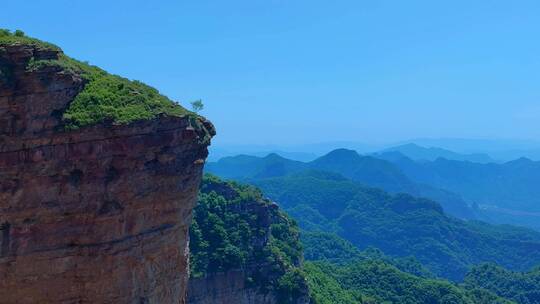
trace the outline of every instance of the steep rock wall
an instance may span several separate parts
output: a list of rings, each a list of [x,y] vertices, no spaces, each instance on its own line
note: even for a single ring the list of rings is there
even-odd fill
[[[63,131],[60,114],[84,87],[84,80],[74,73],[53,66],[31,71],[25,68],[30,60],[58,58],[58,51],[41,49],[30,45],[12,45],[0,49],[0,184],[0,303],[184,303],[188,276],[188,231],[210,137],[215,134],[211,123],[199,117],[196,123],[186,117],[166,117],[124,125],[98,125],[74,131]]]
[[[263,293],[260,289],[249,286],[246,283],[251,271],[243,270],[231,270],[225,273],[218,273],[202,278],[193,278],[189,280],[188,297],[188,304],[226,304],[230,303],[241,304],[277,304],[277,300],[275,294],[270,292]],[[265,265],[262,267],[269,267],[269,265]]]

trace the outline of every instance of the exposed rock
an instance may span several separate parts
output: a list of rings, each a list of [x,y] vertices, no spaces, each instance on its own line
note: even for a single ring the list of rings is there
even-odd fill
[[[189,279],[188,296],[187,304],[228,304],[232,303],[237,304],[283,304],[277,297],[275,290],[265,290],[260,288],[260,286],[253,286],[249,284],[249,278],[251,278],[256,274],[268,274],[274,265],[264,264],[254,264],[245,269],[235,269],[220,273],[216,273],[200,278],[193,278]],[[302,291],[304,293],[295,299],[287,300],[287,303],[302,304],[308,304],[312,303],[310,299],[307,284]]]
[[[240,304],[277,304],[277,300],[274,294],[269,292],[265,293],[261,292],[258,288],[254,288],[245,283],[250,275],[250,271],[246,271],[238,269],[229,271],[225,273],[218,273],[202,278],[196,278],[190,279],[188,292],[189,296],[188,301],[189,304],[227,304],[231,303]]]
[[[215,134],[211,123],[201,118],[195,127],[188,117],[166,117],[124,125],[98,125],[68,132],[62,128],[61,113],[84,87],[84,80],[76,74],[57,67],[47,67],[34,71],[26,70],[30,59],[56,59],[59,52],[26,45],[1,47],[0,54],[0,145],[0,303],[184,303],[188,274],[188,231],[210,137]]]

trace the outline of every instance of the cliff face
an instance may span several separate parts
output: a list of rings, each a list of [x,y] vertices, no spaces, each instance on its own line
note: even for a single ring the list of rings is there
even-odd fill
[[[47,66],[34,70],[26,68],[31,60],[57,59],[60,52],[29,45],[0,46],[0,303],[184,303],[188,276],[188,232],[210,136],[214,135],[213,125],[202,118],[166,117],[124,125],[100,124],[73,131],[65,131],[62,125],[62,113],[86,83],[79,75],[57,66]]]
[[[302,259],[302,251],[298,237],[298,229],[295,223],[279,210],[277,205],[263,198],[258,190],[252,187],[221,181],[215,177],[207,176],[203,180],[199,202],[194,212],[194,218],[191,230],[192,273],[189,281],[188,296],[188,304],[304,304],[309,303],[309,298],[307,284],[303,275],[300,271]]]
[[[271,292],[264,292],[259,289],[248,285],[247,281],[254,269],[244,270],[237,269],[228,271],[224,273],[216,273],[203,278],[194,278],[189,280],[188,297],[188,304],[227,304],[231,303],[240,304],[279,304],[275,294]],[[257,265],[260,267],[272,267],[269,265]],[[300,301],[296,303],[309,303]]]

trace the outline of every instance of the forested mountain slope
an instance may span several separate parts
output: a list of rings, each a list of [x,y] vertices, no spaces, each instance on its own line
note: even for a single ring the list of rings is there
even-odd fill
[[[540,179],[540,162],[538,162],[523,158],[501,164],[491,163],[487,164],[450,160],[440,158],[434,161],[424,162],[418,162],[396,152],[377,155],[381,158],[393,163],[410,179],[418,183],[427,184],[437,188],[459,194],[467,201],[479,207],[480,217],[493,222],[501,222],[522,225],[540,229],[540,189],[539,185]]]
[[[380,156],[390,161],[400,168],[404,174],[415,181],[428,184],[462,194],[465,198],[481,204],[492,204],[517,210],[540,211],[540,188],[537,184],[540,180],[540,163],[524,158],[500,164],[491,163],[487,164],[450,160],[440,158],[434,161],[426,162],[416,162],[404,156],[400,157],[385,158],[384,154]]]
[[[294,222],[281,212],[278,206],[263,198],[258,190],[252,187],[220,180],[211,176],[206,176],[203,181],[199,201],[191,228],[192,273],[188,303],[310,303],[314,304],[391,303],[411,303],[501,304],[514,303],[498,296],[493,292],[472,285],[457,285],[441,279],[436,279],[413,258],[394,258],[384,255],[380,250],[373,248],[361,251],[335,234],[327,233],[304,233],[302,239],[306,248],[305,256],[311,262],[301,263],[302,250],[298,240],[298,231]]]
[[[481,163],[491,163],[496,161],[487,154],[483,153],[473,153],[467,154],[457,153],[446,149],[435,147],[424,147],[413,143],[409,143],[385,149],[377,153],[398,152],[416,161],[433,161],[439,158],[443,158],[451,160],[466,161]]]
[[[351,150],[337,149],[311,162],[307,163],[289,160],[274,153],[263,158],[248,156],[241,156],[225,158],[217,162],[208,164],[205,170],[224,177],[245,180],[284,176],[293,173],[313,169],[338,173],[345,177],[371,187],[379,188],[391,193],[407,193],[414,196],[427,198],[437,201],[448,214],[465,219],[479,219],[493,223],[504,223],[540,229],[540,186],[540,163],[524,158],[505,163],[484,163],[438,158],[433,161],[424,161],[414,160],[397,151],[389,151],[368,156],[363,156]]]
[[[242,304],[269,303],[300,304],[309,302],[308,292],[303,273],[301,272],[302,250],[299,240],[299,232],[295,222],[279,210],[278,206],[263,198],[261,192],[254,187],[223,181],[215,177],[206,175],[203,179],[200,191],[198,204],[194,211],[190,234],[191,269],[187,303],[195,304],[204,303],[237,303]]]
[[[366,187],[335,174],[311,171],[280,177],[252,180],[254,184],[261,188],[265,194],[280,204],[304,229],[334,232],[361,249],[373,246],[392,256],[414,256],[436,275],[454,280],[461,280],[471,266],[483,262],[493,262],[513,270],[526,270],[540,262],[540,233],[531,230],[509,226],[499,226],[473,221],[465,221],[446,215],[437,203],[426,199],[416,198],[405,194],[391,195],[381,190]]]
[[[438,201],[448,213],[461,218],[474,218],[473,212],[462,199],[459,195],[424,184],[415,182],[408,178],[399,167],[388,161],[369,156],[361,156],[355,151],[344,149],[337,149],[311,162],[306,163],[287,159],[275,154],[271,154],[263,158],[244,155],[223,158],[217,162],[208,163],[204,170],[210,173],[226,178],[230,178],[238,180],[250,180],[284,176],[293,173],[308,170],[319,170],[338,173],[343,176],[368,186],[380,188],[391,193],[408,193],[415,196],[423,196]]]
[[[310,262],[305,265],[308,280],[308,284],[313,291],[313,298],[322,303],[360,303],[349,300],[358,295],[362,295],[362,303],[371,304],[385,303],[406,304],[423,304],[427,303],[438,304],[446,304],[450,303],[461,304],[509,304],[513,302],[498,296],[488,290],[477,288],[467,288],[439,279],[427,279],[403,272],[386,262],[378,260],[365,260],[342,265],[331,264],[326,262]],[[340,302],[335,301],[335,294],[340,297]]]
[[[540,303],[540,268],[537,267],[527,272],[518,272],[510,271],[493,264],[485,264],[474,267],[467,275],[465,279],[465,285],[477,287],[489,290],[498,295],[515,301],[519,303],[530,304],[536,304]]]

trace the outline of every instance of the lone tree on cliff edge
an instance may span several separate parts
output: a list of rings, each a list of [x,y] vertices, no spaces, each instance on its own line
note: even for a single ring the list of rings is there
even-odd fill
[[[197,99],[199,100],[192,101],[191,104],[193,112],[197,113],[204,109],[204,105],[201,99]]]

